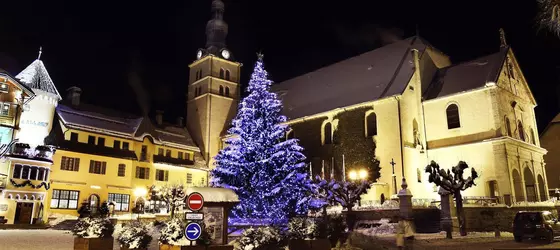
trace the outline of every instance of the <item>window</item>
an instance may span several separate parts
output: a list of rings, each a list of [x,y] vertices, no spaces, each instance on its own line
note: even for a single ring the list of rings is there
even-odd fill
[[[37,180],[38,171],[38,167],[32,167],[34,166],[30,167],[30,173],[29,180]]]
[[[158,151],[158,155],[163,155],[164,153],[164,149],[163,148],[159,148]]]
[[[167,149],[169,150],[166,150],[166,152],[165,156],[167,157],[171,157],[171,150]]]
[[[447,107],[446,111],[448,128],[449,129],[459,128],[460,127],[460,123],[459,110],[457,105],[456,104],[452,104]]]
[[[202,177],[201,180],[201,186],[206,186],[206,181],[204,177]]]
[[[94,145],[95,143],[95,136],[90,136],[92,135],[88,136],[88,144]]]
[[[44,181],[47,181],[49,176],[49,171],[47,170],[45,170]]]
[[[147,147],[146,145],[142,145],[141,152],[140,161],[147,161]]]
[[[29,179],[30,166],[26,165],[25,164],[22,168],[22,173],[20,178],[23,179]]]
[[[219,87],[219,93],[222,97],[224,94],[224,88],[221,84]]]
[[[4,103],[0,105],[2,108],[0,112],[0,115],[5,116],[9,116],[10,114],[10,103]]]
[[[74,132],[71,132],[70,141],[77,142],[78,142],[78,134]]]
[[[192,173],[187,173],[186,178],[186,183],[188,184],[192,184],[193,180],[193,178]]]
[[[506,131],[508,136],[512,137],[512,134],[510,121],[506,116],[505,121]]]
[[[330,122],[329,122],[325,124],[323,129],[324,137],[324,144],[332,144],[332,126]]]
[[[129,150],[129,143],[127,142],[123,142],[123,149],[125,150]]]
[[[118,176],[120,177],[124,177],[125,175],[126,169],[126,165],[124,164],[119,164],[118,167]]]
[[[137,166],[136,169],[136,178],[140,179],[144,179],[148,180],[149,178],[149,168],[141,167]]]
[[[530,139],[532,144],[536,145],[535,137],[534,132],[534,130],[532,129],[530,129]]]
[[[219,73],[219,77],[222,79],[224,79],[224,75],[225,73],[223,68],[221,68]]]
[[[80,159],[78,158],[74,158],[62,156],[61,161],[61,170],[71,171],[75,171],[78,172],[79,170],[79,165]]]
[[[519,136],[520,140],[525,141],[525,136],[523,126],[520,120],[518,123]]]
[[[156,180],[159,181],[168,181],[168,171],[166,170],[161,170],[157,169],[156,172]]]
[[[113,147],[113,148],[118,149],[122,148],[121,147],[121,142],[117,140],[114,140]]]
[[[13,173],[12,177],[15,179],[20,179],[21,177],[22,168],[23,166],[19,164],[15,164],[14,167]]]
[[[226,70],[225,75],[225,80],[230,80],[230,71],[228,70]]]
[[[79,191],[65,190],[60,190],[54,189],[50,207],[56,209],[77,209],[78,203]]]
[[[377,118],[375,113],[370,113],[366,118],[366,125],[367,137],[377,136]]]
[[[101,137],[98,137],[97,145],[100,146],[105,146],[105,138]]]
[[[178,159],[183,159],[183,152],[178,152]]]
[[[39,170],[37,180],[41,180],[46,181],[45,177],[44,179],[45,175],[45,171],[47,171],[43,168],[39,168]]]
[[[417,179],[418,183],[421,183],[422,181],[422,172],[420,168],[417,168]]]
[[[1,83],[0,86],[0,92],[8,93],[9,91],[9,86],[5,83]]]
[[[109,193],[108,196],[108,201],[114,203],[114,211],[129,211],[129,209],[130,195],[124,194]]]
[[[89,173],[106,175],[105,174],[106,172],[106,162],[103,162],[91,160],[90,161]]]
[[[230,96],[230,91],[229,87],[225,87],[225,96],[228,97]]]

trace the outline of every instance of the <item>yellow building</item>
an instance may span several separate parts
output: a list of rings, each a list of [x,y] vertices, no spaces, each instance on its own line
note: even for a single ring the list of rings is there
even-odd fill
[[[137,117],[111,110],[80,103],[81,90],[75,86],[68,90],[67,105],[60,104],[57,108],[53,128],[49,136],[50,142],[58,148],[53,159],[51,179],[52,183],[47,200],[49,214],[61,214],[78,215],[78,209],[84,204],[89,204],[93,213],[96,213],[103,202],[113,203],[115,214],[130,213],[135,206],[141,207],[145,212],[166,212],[166,206],[155,201],[148,201],[148,190],[152,185],[161,186],[168,184],[180,183],[189,186],[207,186],[208,175],[205,161],[200,161],[200,149],[194,145],[180,118],[177,124],[165,124],[162,120],[162,113],[158,113],[155,124],[147,117]]]

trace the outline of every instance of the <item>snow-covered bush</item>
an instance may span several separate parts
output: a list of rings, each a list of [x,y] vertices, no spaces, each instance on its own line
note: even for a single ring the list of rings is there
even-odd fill
[[[179,245],[180,239],[184,238],[184,234],[183,230],[184,228],[184,224],[181,220],[177,218],[174,218],[170,220],[166,222],[165,222],[160,233],[159,242],[160,244]]]
[[[313,239],[317,238],[319,233],[318,230],[318,225],[315,220],[303,217],[295,217],[290,220],[288,224],[288,234],[290,237],[290,239]]]
[[[108,218],[97,218],[88,217],[79,219],[72,231],[75,236],[82,238],[98,238],[111,237],[114,230],[114,226]]]
[[[138,221],[134,221],[129,223],[125,224],[119,232],[117,239],[121,247],[125,247],[129,249],[143,249],[147,248],[152,239],[152,236],[148,234],[150,233],[145,225]]]
[[[283,238],[280,232],[277,228],[271,227],[260,227],[256,229],[251,227],[243,232],[241,237],[235,241],[234,246],[234,250],[264,250],[273,249],[280,246],[282,244]]]

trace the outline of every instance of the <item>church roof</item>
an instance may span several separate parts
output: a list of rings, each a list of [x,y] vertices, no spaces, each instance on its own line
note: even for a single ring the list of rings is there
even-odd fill
[[[499,76],[503,64],[504,64],[509,48],[505,47],[496,53],[478,58],[474,60],[439,69],[429,86],[423,94],[425,100],[433,99],[449,95],[482,87],[484,87],[487,82],[496,82]]]
[[[43,62],[39,59],[37,59],[16,76],[16,78],[29,87],[34,90],[40,90],[51,94],[56,96],[60,100],[62,99],[53,82]]]
[[[421,54],[430,45],[415,36],[385,46],[314,71],[272,86],[272,91],[278,93],[284,104],[283,114],[290,119],[295,119],[335,109],[362,103],[400,94],[404,91],[414,71],[414,67],[411,49],[417,49]]]

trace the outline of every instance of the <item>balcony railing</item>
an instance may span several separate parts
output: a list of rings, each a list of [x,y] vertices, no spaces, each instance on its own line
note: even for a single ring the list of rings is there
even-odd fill
[[[189,159],[185,159],[173,158],[168,156],[160,155],[153,155],[153,159],[154,163],[163,163],[173,165],[178,165],[182,166],[187,165],[194,165],[194,161]]]
[[[55,149],[49,146],[40,145],[33,148],[29,144],[23,143],[15,143],[12,147],[12,149],[8,156],[19,158],[31,159],[36,160],[43,161],[52,162],[52,159]]]

